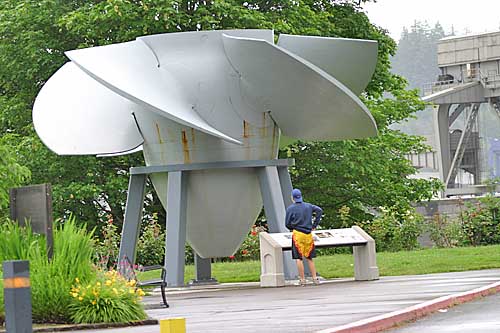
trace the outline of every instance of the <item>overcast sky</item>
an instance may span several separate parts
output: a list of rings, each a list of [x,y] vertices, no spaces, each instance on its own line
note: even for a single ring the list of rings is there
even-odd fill
[[[364,5],[364,9],[371,21],[371,22],[388,30],[391,37],[397,41],[399,40],[403,27],[409,28],[415,20],[423,22],[426,21],[432,28],[438,20],[448,34],[454,26],[456,36],[468,33],[476,33],[500,30],[500,0],[377,0],[377,3],[368,3]]]

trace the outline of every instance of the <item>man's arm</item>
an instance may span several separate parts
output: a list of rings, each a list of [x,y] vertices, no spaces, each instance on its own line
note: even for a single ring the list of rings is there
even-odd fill
[[[312,210],[315,215],[315,219],[312,227],[314,228],[312,229],[316,229],[320,222],[323,212],[323,211],[319,206],[313,205],[312,206]]]
[[[285,225],[288,230],[292,231],[293,227],[292,229],[291,220],[291,214],[289,210],[287,208],[285,219]]]

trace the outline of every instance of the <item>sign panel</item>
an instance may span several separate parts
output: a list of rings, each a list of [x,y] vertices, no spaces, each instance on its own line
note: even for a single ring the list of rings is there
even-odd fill
[[[52,226],[52,207],[51,188],[50,184],[41,184],[10,189],[10,218],[17,221],[21,226],[25,225],[26,221],[29,221],[33,232],[36,233],[46,235],[46,240],[47,248],[49,259],[52,255],[52,245],[53,241]]]
[[[312,232],[315,245],[317,248],[326,247],[344,246],[361,245],[365,245],[368,241],[355,230],[351,228],[345,228],[343,229],[339,229],[317,230]],[[292,232],[288,233],[268,233],[283,249],[290,249],[292,246]]]

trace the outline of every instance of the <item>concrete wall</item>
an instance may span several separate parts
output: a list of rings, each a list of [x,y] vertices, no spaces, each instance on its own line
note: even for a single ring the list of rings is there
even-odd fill
[[[416,209],[418,213],[422,214],[426,220],[431,218],[435,215],[439,213],[441,215],[445,214],[449,217],[453,218],[459,215],[461,210],[466,210],[465,204],[469,203],[473,204],[477,202],[477,198],[464,198],[460,199],[450,198],[445,199],[440,199],[432,200],[428,202],[423,202],[416,205]]]
[[[493,33],[488,33],[472,35],[460,37],[450,37],[442,39],[438,44],[438,67],[448,66],[454,64],[463,64],[490,61],[500,59],[500,32],[491,32]]]

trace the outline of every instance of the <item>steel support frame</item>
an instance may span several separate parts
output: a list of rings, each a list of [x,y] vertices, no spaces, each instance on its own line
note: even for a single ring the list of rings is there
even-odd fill
[[[478,114],[480,105],[481,104],[475,103],[472,107],[470,112],[467,118],[465,126],[460,138],[458,145],[452,160],[450,166],[448,173],[445,180],[446,187],[450,186],[450,182],[453,182],[458,172],[458,169],[461,164],[465,149],[470,137],[472,130],[474,124]]]
[[[144,193],[147,174],[168,172],[167,196],[166,247],[165,268],[167,272],[167,284],[172,287],[184,285],[185,246],[186,238],[187,179],[190,171],[220,168],[254,168],[258,176],[266,214],[268,221],[270,232],[287,232],[284,223],[285,209],[291,202],[290,196],[292,188],[288,167],[295,164],[293,159],[241,161],[171,165],[130,168],[130,179],[119,256],[119,262],[126,261],[133,265],[136,258],[136,246],[138,238],[145,192]],[[211,259],[198,257],[195,253],[196,279],[211,280]],[[296,279],[297,271],[290,254],[288,250],[284,255],[285,275],[286,279]]]
[[[437,142],[438,164],[440,172],[440,178],[444,183],[448,175],[450,169],[451,159],[450,143],[449,126],[449,111],[451,104],[441,104],[434,113],[435,134],[437,132],[437,137],[436,144]],[[441,196],[444,196],[445,192],[444,190]]]

